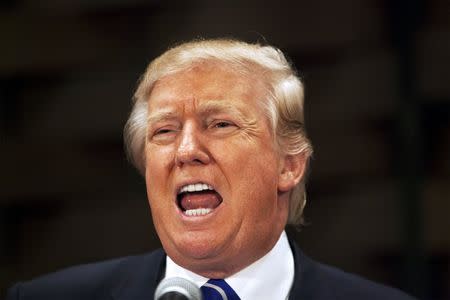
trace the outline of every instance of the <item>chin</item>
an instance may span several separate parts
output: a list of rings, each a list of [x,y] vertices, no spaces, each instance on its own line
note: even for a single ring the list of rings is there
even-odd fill
[[[181,243],[179,252],[184,254],[190,257],[200,259],[205,259],[215,257],[219,251],[220,248],[218,244],[210,239],[206,238],[192,238]]]

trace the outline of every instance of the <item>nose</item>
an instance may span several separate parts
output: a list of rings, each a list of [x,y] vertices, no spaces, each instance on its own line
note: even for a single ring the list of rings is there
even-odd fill
[[[179,137],[179,141],[177,149],[175,158],[177,166],[182,166],[186,164],[194,165],[199,164],[208,164],[210,160],[208,153],[202,140],[201,134],[194,124],[190,124],[186,123],[181,132]]]

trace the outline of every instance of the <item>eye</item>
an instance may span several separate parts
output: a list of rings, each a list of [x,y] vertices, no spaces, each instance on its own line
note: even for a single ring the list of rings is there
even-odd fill
[[[231,121],[225,120],[214,120],[210,125],[209,127],[212,129],[224,129],[229,130],[233,128],[237,127],[237,125]]]
[[[230,122],[224,121],[217,121],[219,122],[215,122],[213,126],[216,128],[225,128],[230,126],[234,126],[235,125]]]
[[[154,132],[154,135],[161,135],[169,133],[173,131],[173,130],[166,128],[162,128],[157,130]]]
[[[238,127],[237,124],[228,120],[218,119],[211,122],[208,127],[213,133],[218,134],[226,134],[234,132]]]
[[[164,126],[162,127],[156,128],[150,132],[149,137],[148,135],[149,140],[159,143],[164,143],[172,141],[176,136],[177,128],[178,127],[170,126]]]

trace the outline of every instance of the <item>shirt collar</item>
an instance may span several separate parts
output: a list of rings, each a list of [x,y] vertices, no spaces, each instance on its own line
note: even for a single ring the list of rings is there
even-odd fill
[[[228,284],[232,287],[242,300],[251,299],[287,299],[294,279],[294,258],[285,231],[283,231],[274,247],[265,255],[247,267],[235,274],[225,279]],[[165,277],[181,277],[193,282],[200,287],[209,280],[178,265],[168,256],[166,258],[166,270]]]

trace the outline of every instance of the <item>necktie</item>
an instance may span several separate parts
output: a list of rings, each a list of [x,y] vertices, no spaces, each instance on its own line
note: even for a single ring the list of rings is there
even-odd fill
[[[203,293],[204,300],[240,300],[239,296],[236,293],[223,279],[211,279],[201,287],[202,295]]]

